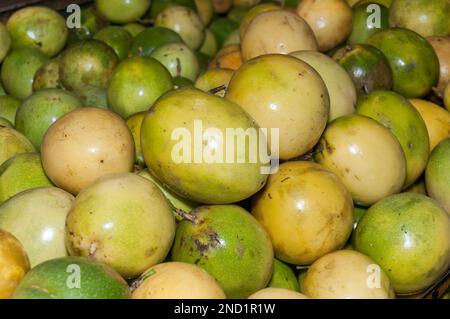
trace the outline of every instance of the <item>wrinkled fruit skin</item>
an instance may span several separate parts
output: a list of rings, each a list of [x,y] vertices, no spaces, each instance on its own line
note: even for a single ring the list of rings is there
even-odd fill
[[[105,265],[79,257],[67,257],[50,260],[35,267],[27,274],[13,295],[13,299],[125,299],[129,298],[129,293],[128,286],[124,279],[113,269]],[[70,274],[75,275],[79,274],[80,281],[79,283],[75,280],[69,281]]]
[[[133,22],[137,20],[144,15],[146,11],[150,8],[151,0],[96,0],[95,3],[97,9],[101,16],[113,23],[122,24]]]
[[[225,292],[228,298],[245,298],[266,286],[270,280],[273,268],[273,252],[269,237],[262,227],[248,212],[237,206],[232,205],[228,206],[203,206],[196,209],[190,214],[194,221],[184,220],[178,226],[174,245],[171,254],[172,260],[196,264],[210,273],[219,283]]]
[[[354,241],[355,249],[367,255],[380,265],[390,279],[396,293],[401,294],[411,294],[422,291],[431,285],[447,271],[450,261],[450,216],[433,200],[423,195],[411,193],[403,193],[385,198],[370,208],[361,219],[356,229]]]

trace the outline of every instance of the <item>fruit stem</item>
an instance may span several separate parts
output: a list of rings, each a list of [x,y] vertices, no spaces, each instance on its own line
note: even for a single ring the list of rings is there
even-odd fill
[[[208,91],[211,94],[215,94],[223,90],[226,90],[226,85],[221,85],[221,86],[214,88]]]
[[[197,218],[193,215],[183,210],[179,209],[175,209],[176,216],[180,221],[187,220],[193,223],[195,223],[197,222]]]

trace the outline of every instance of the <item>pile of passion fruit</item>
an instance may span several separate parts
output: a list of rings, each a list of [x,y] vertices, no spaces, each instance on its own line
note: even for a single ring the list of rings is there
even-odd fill
[[[448,276],[450,257],[450,6],[449,0],[287,0],[281,3],[276,0],[100,0],[61,12],[42,6],[28,6],[15,10],[0,26],[0,298],[259,298],[391,298],[415,295],[428,291]],[[225,141],[229,130],[237,133]]]

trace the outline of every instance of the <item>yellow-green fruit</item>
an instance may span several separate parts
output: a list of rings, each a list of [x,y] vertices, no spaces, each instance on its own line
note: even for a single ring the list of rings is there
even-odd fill
[[[329,122],[341,116],[349,115],[355,113],[355,106],[357,99],[357,94],[355,86],[352,80],[344,68],[328,56],[319,52],[313,51],[298,51],[290,54],[291,55],[302,60],[312,66],[319,74],[326,84],[330,98],[330,109]]]
[[[317,142],[326,126],[329,116],[330,102],[326,85],[318,73],[308,64],[294,57],[278,54],[272,54],[259,57],[247,62],[236,71],[229,84],[225,97],[229,100],[241,106],[263,128],[269,129],[269,140],[273,139],[271,146],[273,151],[278,141],[273,133],[279,128],[279,157],[284,160],[291,159],[302,155],[309,151]]]
[[[214,91],[214,94],[221,97],[224,97],[230,81],[234,73],[234,70],[228,69],[215,68],[206,71],[198,77],[195,83],[195,87],[205,92],[210,92]]]
[[[66,242],[70,254],[87,257],[111,266],[119,272],[122,276],[132,278],[138,276],[150,267],[163,261],[168,253],[175,235],[175,220],[169,204],[163,194],[156,185],[141,177],[131,173],[122,173],[104,176],[82,191],[77,197],[67,218],[66,227]]]
[[[450,111],[450,82],[449,82],[444,92],[444,104],[447,110]]]
[[[308,297],[298,292],[287,289],[279,288],[266,288],[261,290],[260,290],[248,297],[248,299],[308,299]]]
[[[170,262],[157,265],[149,269],[138,279],[139,283],[138,287],[132,292],[132,299],[225,299],[225,294],[214,278],[203,269],[195,265],[179,262]]]
[[[18,154],[31,152],[35,151],[34,147],[30,141],[23,135],[19,132],[12,128],[0,126],[0,166],[9,159]]]
[[[325,131],[318,145],[315,160],[337,174],[351,193],[355,203],[365,206],[369,206],[385,197],[399,192],[404,184],[406,176],[406,161],[402,148],[396,137],[386,128],[371,118],[360,115],[352,115],[339,118],[332,122]]]
[[[430,150],[432,150],[442,141],[449,137],[450,137],[450,113],[443,108],[431,102],[419,99],[412,99],[408,101],[418,110],[424,121],[429,135],[430,145]]]
[[[217,53],[218,49],[218,44],[214,34],[208,29],[205,29],[205,37],[203,42],[200,48],[199,47],[199,52],[211,57],[215,55]]]
[[[72,206],[74,198],[72,195],[58,188],[46,188],[35,188],[20,193],[11,198],[0,206],[0,228],[9,232],[15,236],[22,244],[30,260],[31,267],[51,259],[67,256],[67,253],[64,239],[65,233],[64,228],[67,215]]]
[[[341,250],[326,255],[319,259],[309,268],[304,281],[304,293],[312,298],[327,299],[390,299],[395,298],[394,292],[386,273],[372,260],[368,257],[358,252],[351,250]]]
[[[433,48],[439,60],[440,70],[439,80],[433,90],[438,96],[442,98],[444,94],[446,87],[450,81],[450,36],[444,37],[436,36],[434,37],[428,37],[427,40]]]
[[[277,259],[274,259],[274,266],[272,276],[270,281],[267,287],[270,288],[280,288],[287,289],[299,292],[299,283],[297,279],[291,266],[286,264],[282,262]]]
[[[30,268],[29,261],[21,243],[11,234],[5,231],[0,229],[0,299],[8,299],[12,294]]]
[[[11,39],[7,30],[4,24],[0,22],[0,64],[6,56],[10,48],[11,44]]]
[[[242,39],[247,30],[247,29],[249,25],[256,16],[264,12],[278,10],[279,10],[283,9],[279,6],[273,3],[263,3],[252,8],[245,14],[240,24],[239,32],[240,34],[241,39]]]
[[[16,113],[22,102],[22,101],[12,96],[4,95],[0,97],[0,117],[1,117],[9,121],[10,123],[15,124],[15,119]]]
[[[210,23],[212,19],[214,14],[212,1],[210,0],[195,0],[195,5],[197,10],[196,10],[204,26],[206,26]]]
[[[325,254],[341,248],[345,245],[351,233],[353,226],[353,205],[351,196],[343,184],[335,174],[316,163],[299,161],[285,163],[281,165],[278,172],[269,177],[267,185],[262,192],[257,195],[252,206],[252,213],[259,222],[265,227],[271,239],[277,258],[289,263],[299,265],[306,265],[310,264]]]
[[[146,112],[139,112],[129,117],[126,121],[126,123],[131,132],[132,133],[135,147],[135,162],[139,165],[141,166],[145,166],[145,163],[141,147],[141,143],[140,139],[141,133],[141,128],[143,120],[145,116]]]
[[[149,8],[151,4],[151,0],[96,0],[95,3],[97,9],[101,16],[111,22],[119,24],[123,24],[133,22],[137,20],[144,15]]]
[[[399,141],[405,154],[407,173],[404,188],[408,187],[416,181],[423,172],[427,163],[430,150],[428,132],[425,124],[419,112],[402,96],[394,92],[388,91],[374,91],[365,97],[361,97],[358,101],[357,110],[359,114],[367,116],[375,120],[390,130],[396,137]]]

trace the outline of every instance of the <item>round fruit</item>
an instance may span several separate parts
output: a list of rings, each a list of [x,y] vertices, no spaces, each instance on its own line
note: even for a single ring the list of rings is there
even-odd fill
[[[138,280],[138,287],[132,292],[132,299],[225,299],[225,294],[214,278],[203,269],[194,265],[178,262],[167,262],[155,266],[147,270]]]
[[[8,299],[12,294],[30,268],[28,258],[20,242],[11,234],[0,229],[0,299]]]
[[[223,44],[224,46],[232,44],[240,44],[240,39],[239,30],[237,29],[234,31],[225,39]]]
[[[239,29],[239,23],[236,22],[227,18],[218,18],[213,21],[208,28],[214,35],[217,41],[218,46],[220,49],[223,45],[223,43],[228,36],[233,32],[238,29]]]
[[[260,147],[268,146],[264,134],[259,134],[259,128],[252,118],[237,105],[224,99],[208,94],[196,89],[187,88],[174,91],[168,93],[156,102],[147,114],[142,125],[141,134],[141,145],[146,163],[158,179],[174,191],[184,197],[201,203],[220,204],[233,203],[248,198],[263,187],[267,178],[264,171],[270,167],[270,163],[266,162],[264,156],[258,156],[258,151],[254,146],[259,142]],[[253,136],[251,143],[240,143],[247,133]],[[229,135],[230,129],[233,134]]]
[[[162,27],[152,27],[148,28],[137,35],[134,40],[130,50],[130,56],[150,56],[153,51],[157,48],[165,44],[172,43],[182,43],[183,41],[180,36],[176,32],[166,28]]]
[[[357,95],[354,83],[345,70],[339,64],[329,57],[319,52],[313,51],[300,51],[289,54],[304,61],[314,68],[319,74],[323,80],[327,88],[330,99],[330,113],[328,121],[330,122],[338,117],[355,113],[355,106],[357,99]]]
[[[381,51],[371,45],[359,44],[354,44],[352,45],[348,45],[334,53],[333,57],[348,73],[352,79],[356,87],[358,95],[366,95],[375,90],[391,90],[393,85],[393,76],[391,68],[387,59]]]
[[[129,117],[126,121],[126,123],[131,132],[133,136],[135,148],[135,163],[136,163],[141,166],[145,166],[145,163],[141,147],[141,143],[140,139],[141,133],[141,128],[143,120],[145,116],[146,112],[139,112]]]
[[[302,155],[309,151],[317,142],[325,127],[329,117],[329,96],[324,82],[318,73],[308,64],[294,57],[276,54],[262,56],[247,62],[236,71],[230,82],[226,95],[227,99],[241,106],[245,111],[249,113],[262,128],[273,129],[279,129],[279,157],[284,160],[291,159]],[[272,13],[283,12],[281,11],[273,11],[259,16]],[[271,131],[268,135],[270,141],[272,138]]]
[[[103,109],[84,107],[71,112],[63,116],[50,127],[44,137],[41,148],[42,161],[45,172],[56,185],[74,194],[78,193],[84,188],[101,176],[112,173],[128,172],[132,170],[134,161],[134,145],[133,138],[125,122],[118,116],[112,112]]]
[[[72,206],[74,200],[73,196],[58,188],[35,188],[20,193],[3,203],[0,207],[0,228],[12,233],[22,244],[30,259],[31,267],[47,260],[66,256],[67,254],[64,239],[64,227],[67,215]]]
[[[66,89],[73,91],[80,91],[84,86],[89,85],[105,88],[108,86],[113,70],[120,61],[113,49],[103,42],[96,40],[88,40],[77,43],[65,51],[61,58],[60,65],[60,78],[61,82]]]
[[[351,234],[353,223],[353,207],[351,195],[336,175],[316,163],[299,161],[285,163],[280,166],[279,171],[269,177],[267,185],[262,192],[257,195],[252,206],[252,213],[255,217],[265,228],[271,238],[277,258],[289,263],[299,265],[307,265],[326,254],[343,247]]]
[[[208,56],[213,56],[217,53],[218,49],[218,45],[215,36],[209,29],[205,29],[205,38],[201,46],[198,51]]]
[[[426,38],[433,48],[437,55],[439,60],[440,68],[440,72],[439,81],[437,85],[434,90],[439,97],[443,97],[445,88],[450,81],[450,37],[430,37]]]
[[[77,97],[66,91],[59,89],[44,89],[33,94],[23,102],[17,111],[15,121],[16,129],[22,133],[32,142],[36,149],[40,149],[41,143],[44,136],[50,125],[57,121],[61,116],[82,106],[82,102]]]
[[[194,85],[193,81],[184,77],[178,76],[177,76],[173,78],[173,82],[174,86],[173,87],[174,89],[187,88],[192,88]]]
[[[65,45],[68,37],[68,31],[65,19],[57,12],[49,8],[41,6],[31,6],[15,11],[9,18],[7,24],[7,28],[12,40],[12,47],[17,48],[26,46],[33,47],[40,50],[50,57],[55,55],[61,51]]]
[[[222,49],[218,51],[215,57],[210,61],[208,65],[208,69],[212,69],[223,68],[227,69],[236,70],[241,66],[243,62],[242,58],[241,49],[239,45],[235,44],[231,44],[223,47]]]
[[[367,255],[380,265],[389,277],[395,291],[399,294],[412,294],[426,289],[445,273],[450,265],[450,216],[433,200],[423,195],[411,193],[403,193],[385,198],[371,207],[361,219],[356,229],[354,241],[355,249]]]
[[[112,110],[124,118],[126,118],[138,112],[147,111],[160,96],[173,88],[172,78],[169,72],[160,62],[153,58],[149,57],[134,57],[125,60],[116,68],[112,76],[108,91],[108,98],[109,104]]]
[[[381,31],[371,36],[366,42],[376,47],[384,53],[390,64],[393,74],[393,89],[406,97],[420,97],[426,95],[437,82],[439,77],[439,61],[432,47],[426,40],[416,33],[410,30],[397,28]]]
[[[270,281],[267,287],[270,288],[280,288],[287,289],[295,291],[299,291],[299,284],[294,272],[291,267],[284,263],[274,258],[274,266],[272,276]]]
[[[150,55],[164,65],[173,77],[181,76],[191,80],[195,81],[199,72],[199,66],[197,58],[195,54],[189,47],[182,43],[172,43],[161,46],[157,49]]]
[[[310,27],[304,20],[293,13],[283,10],[275,10],[261,13],[254,18],[249,25],[241,41],[243,59],[246,61],[258,56],[268,54],[275,53],[288,54],[295,51],[304,50],[317,50],[317,41]]]
[[[449,137],[450,137],[450,113],[436,104],[424,100],[416,99],[408,100],[418,111],[422,117],[426,125],[429,136],[430,144],[430,150],[432,150],[442,141]]]
[[[450,2],[447,0],[435,0],[431,1],[423,0],[396,0],[391,4],[389,19],[391,27],[400,27],[412,30],[420,34],[425,37],[430,36],[446,36],[450,35]]]
[[[308,297],[298,292],[287,289],[279,288],[266,288],[253,293],[250,297],[249,295],[248,299],[308,299]]]
[[[196,5],[195,0],[152,0],[150,12],[146,14],[147,15],[144,17],[148,17],[153,20],[157,17],[159,13],[163,11],[168,7],[174,5],[184,6],[190,8],[194,10],[196,10]]]
[[[385,197],[399,192],[404,184],[406,176],[406,161],[401,145],[393,134],[386,128],[374,120],[360,115],[352,115],[339,118],[332,122],[325,131],[318,145],[315,160],[337,174],[352,194],[354,202],[364,206],[369,206]]]
[[[217,68],[215,69],[211,69],[205,72],[198,77],[195,83],[195,87],[205,92],[214,92],[215,95],[222,97],[224,97],[228,86],[231,79],[234,73],[234,71],[230,69],[223,69]]]
[[[406,178],[404,188],[408,187],[418,179],[424,170],[427,163],[430,150],[428,132],[425,124],[419,112],[402,96],[394,92],[388,91],[374,91],[368,96],[358,100],[357,111],[360,114],[372,118],[387,128],[394,134],[401,144],[406,160]]]
[[[203,42],[205,36],[203,23],[195,11],[187,7],[174,5],[167,8],[158,15],[155,21],[155,26],[164,27],[168,28],[178,33],[186,44],[192,49],[194,50],[199,48]]]
[[[266,286],[270,280],[273,268],[273,252],[270,240],[263,228],[249,213],[239,206],[231,205],[202,206],[190,213],[188,219],[179,223],[171,256],[174,261],[194,263],[207,271],[217,280],[225,292],[228,298],[245,298]]]
[[[23,153],[16,155],[5,162],[0,167],[0,204],[15,195],[26,190],[38,187],[54,186],[44,173],[41,162],[40,157],[38,153]]]
[[[137,20],[145,14],[150,7],[151,0],[96,0],[95,4],[98,11],[104,18],[111,22],[119,24],[123,24],[133,22]]]
[[[4,24],[0,22],[0,63],[1,63],[8,53],[11,45],[11,39],[6,27],[5,26]]]
[[[358,3],[358,5],[353,8],[353,17],[352,30],[348,39],[347,40],[347,44],[358,44],[363,43],[372,35],[376,33],[389,27],[389,9],[382,5],[376,5],[372,0],[368,3]]]
[[[79,257],[67,257],[50,260],[43,263],[32,269],[25,277],[16,290],[13,295],[13,299],[124,299],[129,298],[129,291],[128,286],[124,279],[113,269],[105,265]]]
[[[34,147],[30,141],[23,135],[19,132],[12,128],[0,126],[0,166],[9,159],[18,154],[30,152],[34,152],[35,151]]]
[[[122,26],[122,28],[129,32],[132,36],[134,38],[146,29],[146,26],[142,24],[134,22],[127,24]]]
[[[197,13],[198,13],[199,17],[202,22],[204,26],[206,26],[210,23],[212,19],[214,14],[212,2],[211,0],[194,0],[196,9],[195,7]]]
[[[97,32],[102,28],[108,25],[108,22],[102,18],[92,5],[81,9],[80,16],[80,23],[79,27],[69,28],[69,32],[68,43],[69,46],[75,43],[83,40],[92,39]]]
[[[54,58],[43,65],[38,69],[34,76],[33,84],[32,88],[34,92],[44,89],[49,88],[63,88],[60,82],[60,58]]]
[[[111,47],[115,52],[121,61],[128,57],[128,54],[132,44],[133,40],[132,35],[128,31],[121,27],[117,26],[107,26],[99,31],[99,32],[95,34],[94,38],[98,40],[102,41]]]
[[[304,293],[312,298],[329,299],[387,299],[396,298],[388,277],[385,273],[373,260],[362,254],[352,250],[341,250],[326,255],[316,261],[309,269],[304,280]]]
[[[27,47],[23,47],[12,51],[5,59],[2,64],[1,71],[1,76],[2,82],[7,92],[13,96],[20,99],[24,99],[32,94],[32,90],[33,82],[36,71],[48,61],[48,57],[43,53],[37,49]]]
[[[241,39],[242,39],[246,32],[249,25],[253,20],[255,17],[264,12],[270,11],[281,10],[281,7],[273,3],[263,3],[252,8],[245,14],[240,24],[239,34],[240,34]]]
[[[83,86],[77,93],[77,95],[82,102],[84,106],[91,107],[96,107],[106,109],[108,109],[108,102],[107,91],[106,89],[94,86]]]
[[[12,96],[8,96],[4,95],[6,96],[0,96],[0,116],[7,120],[13,124],[15,123],[15,118],[17,110],[20,106],[22,102],[18,99]]]
[[[330,50],[346,40],[350,34],[352,29],[352,11],[349,5],[343,0],[323,0],[319,1],[313,0],[302,0],[297,7],[297,14],[307,22],[312,29],[317,40],[319,51],[325,51]]]
[[[450,138],[447,138],[435,147],[429,159],[425,174],[426,186],[429,195],[440,203],[450,216],[450,142]]]
[[[67,247],[71,255],[85,256],[113,267],[124,277],[131,278],[138,276],[147,269],[163,261],[168,253],[175,235],[175,219],[168,202],[156,185],[141,177],[131,173],[122,173],[104,176],[83,190],[77,197],[66,221],[66,235]]]
[[[189,212],[199,206],[198,204],[181,197],[162,184],[157,178],[153,176],[151,172],[147,169],[146,169],[139,172],[138,175],[147,179],[154,183],[163,193],[175,210],[181,210],[184,212]]]

